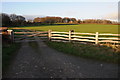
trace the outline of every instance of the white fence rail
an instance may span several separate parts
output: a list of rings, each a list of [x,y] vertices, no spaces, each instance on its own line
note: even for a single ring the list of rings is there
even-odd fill
[[[66,32],[61,32],[49,30],[48,31],[40,32],[39,31],[35,32],[13,32],[16,34],[22,34],[20,35],[24,34],[22,35],[27,34],[24,36],[29,36],[27,37],[34,36],[41,36],[47,38],[52,41],[52,40],[57,41],[61,41],[59,40],[63,41],[65,40],[66,41],[70,41],[68,42],[75,41],[84,42],[88,42],[96,44],[111,43],[111,44],[120,45],[120,34],[102,33],[97,32],[95,33],[83,33],[70,31]],[[21,36],[19,35],[14,35],[17,36]]]
[[[70,32],[61,32],[53,31],[49,30],[48,32],[49,36],[48,35],[50,41],[51,40],[66,40],[70,42],[73,41],[87,42],[91,42],[97,44],[107,43],[111,43],[112,45],[112,43],[116,44],[116,42],[119,46],[120,42],[120,34],[113,34],[109,33],[111,34],[105,33],[107,34],[103,33],[98,33],[100,32],[92,33],[81,33],[69,31]]]

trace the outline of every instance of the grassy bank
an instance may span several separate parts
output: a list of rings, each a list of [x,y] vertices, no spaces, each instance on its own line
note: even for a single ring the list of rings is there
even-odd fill
[[[81,57],[86,58],[97,60],[102,61],[113,63],[118,63],[118,55],[119,53],[114,52],[112,48],[104,46],[89,45],[85,44],[75,43],[69,43],[57,42],[53,42],[47,41],[47,43],[46,41],[47,45],[59,51],[63,52],[67,54],[70,54]]]
[[[42,26],[44,25],[38,26],[24,27],[19,27],[25,29],[29,29],[43,31],[48,31],[50,29],[54,31],[63,31],[61,32],[65,31],[68,32],[70,30],[75,30],[73,31],[78,32],[93,33],[97,32],[102,33],[118,33],[118,27],[120,27],[120,26],[116,25],[110,25],[96,24],[81,24],[77,25],[46,25]]]
[[[2,63],[3,71],[7,69],[13,59],[16,54],[16,53],[20,47],[20,43],[13,43],[15,44],[10,44],[6,46],[7,45],[3,45],[2,48],[2,62],[3,64]]]

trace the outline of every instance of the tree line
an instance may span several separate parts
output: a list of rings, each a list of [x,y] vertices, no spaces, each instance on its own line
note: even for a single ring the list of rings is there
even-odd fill
[[[2,27],[3,25],[3,27],[6,26],[4,27],[11,26],[37,26],[41,25],[45,24],[43,25],[48,24],[46,25],[51,24],[57,24],[61,23],[70,24],[119,24],[117,22],[108,20],[94,19],[88,19],[82,20],[78,19],[78,20],[75,18],[63,17],[65,18],[59,17],[52,17],[48,16],[44,17],[39,17],[35,18],[32,20],[26,20],[25,17],[21,16],[22,15],[11,14],[9,15],[5,13],[1,13],[0,16],[1,20],[2,18],[2,23],[0,23]]]
[[[77,20],[75,18],[71,18],[65,17],[66,18],[56,17],[52,17],[46,16],[48,17],[41,17],[43,18],[38,17],[33,20],[33,22],[47,23],[49,24],[58,23],[77,23]]]
[[[52,24],[53,23],[67,23],[80,24],[90,24],[88,23],[94,24],[92,23],[99,24],[119,24],[117,22],[108,20],[96,19],[88,19],[82,20],[78,19],[78,21],[76,18],[72,18],[64,17],[66,18],[56,17],[44,17],[42,18],[38,17],[34,19],[33,22],[46,23]]]
[[[5,25],[5,27],[12,26],[23,26],[25,23],[26,22],[25,17],[24,17],[20,15],[12,14],[10,15],[3,13],[1,15],[0,13],[0,17],[2,20],[2,24],[0,24],[4,27]]]

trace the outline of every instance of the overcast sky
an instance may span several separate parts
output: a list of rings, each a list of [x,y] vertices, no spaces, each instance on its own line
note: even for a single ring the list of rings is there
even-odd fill
[[[69,17],[73,17],[79,19],[104,19],[117,20],[118,10],[118,2],[2,2],[2,12],[10,14],[14,14],[13,13],[18,15],[22,15],[28,18],[30,17],[30,18],[34,16],[36,17],[39,16],[52,16]]]

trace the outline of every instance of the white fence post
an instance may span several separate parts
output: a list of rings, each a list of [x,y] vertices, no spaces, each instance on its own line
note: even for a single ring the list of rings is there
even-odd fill
[[[8,34],[11,35],[12,35],[12,31],[14,30],[7,30]]]
[[[14,41],[14,34],[13,30],[7,30],[8,33],[12,42]]]
[[[48,39],[51,40],[51,36],[52,36],[51,32],[53,31],[49,30],[48,31]]]
[[[95,44],[98,44],[99,43],[98,38],[99,34],[100,33],[96,32],[95,39],[96,37]]]
[[[69,42],[71,42],[71,29],[69,32]]]

